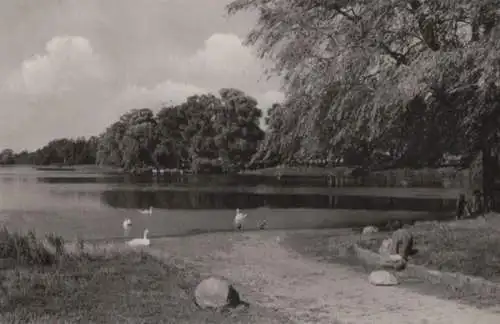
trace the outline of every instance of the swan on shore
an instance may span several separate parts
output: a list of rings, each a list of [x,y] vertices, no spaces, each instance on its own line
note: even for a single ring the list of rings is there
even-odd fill
[[[147,237],[149,230],[147,229],[144,230],[143,238],[136,238],[127,242],[128,245],[131,246],[148,246],[150,245],[150,241]]]
[[[124,220],[122,225],[125,230],[129,229],[132,225],[132,223],[130,219],[128,218]]]
[[[144,215],[152,215],[153,211],[153,207],[151,206],[150,205],[149,209],[139,210],[140,213]]]
[[[239,230],[242,230],[244,221],[246,219],[247,215],[248,214],[241,213],[240,208],[236,209],[236,215],[234,218],[234,223],[235,227]]]

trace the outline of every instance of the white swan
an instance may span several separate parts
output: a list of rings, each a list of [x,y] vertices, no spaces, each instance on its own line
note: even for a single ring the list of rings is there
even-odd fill
[[[234,218],[234,223],[235,227],[239,230],[243,230],[242,229],[244,221],[247,216],[247,214],[241,213],[240,208],[236,209],[236,215]]]
[[[151,206],[150,205],[149,209],[139,210],[140,213],[144,215],[152,215],[153,211],[153,207]]]
[[[149,233],[148,229],[145,229],[144,232],[143,238],[137,238],[127,242],[128,245],[131,246],[148,246],[150,245],[150,241],[147,237],[148,232]]]
[[[124,220],[122,225],[125,230],[132,226],[132,223],[130,219],[128,218]]]

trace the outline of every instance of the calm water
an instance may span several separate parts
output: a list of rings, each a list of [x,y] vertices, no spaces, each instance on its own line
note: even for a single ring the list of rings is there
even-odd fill
[[[0,221],[10,228],[21,230],[35,229],[39,233],[56,232],[70,239],[80,235],[88,239],[120,238],[124,236],[121,224],[124,218],[131,218],[133,226],[130,236],[140,235],[145,227],[149,228],[151,236],[182,235],[200,232],[231,230],[235,207],[245,209],[249,215],[247,228],[255,229],[259,220],[267,219],[269,228],[319,228],[349,226],[361,226],[367,224],[385,222],[390,218],[411,219],[429,219],[446,218],[453,214],[456,192],[452,190],[437,189],[365,188],[330,188],[318,186],[304,186],[292,181],[281,183],[275,179],[261,178],[250,176],[171,176],[156,180],[150,177],[132,178],[124,176],[55,171],[37,171],[29,167],[2,167],[0,171]],[[141,215],[137,209],[154,206],[153,216]]]

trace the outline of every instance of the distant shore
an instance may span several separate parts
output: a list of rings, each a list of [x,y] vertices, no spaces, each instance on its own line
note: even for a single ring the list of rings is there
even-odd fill
[[[414,169],[390,169],[374,171],[357,171],[361,168],[345,166],[337,167],[276,167],[251,170],[244,170],[231,175],[246,178],[262,177],[263,182],[269,181],[277,184],[294,182],[298,184],[327,187],[347,187],[408,188],[421,188],[450,189],[462,191],[470,185],[470,171],[466,169],[460,170],[453,167]],[[146,168],[128,171],[118,167],[90,165],[74,165],[70,166],[48,165],[46,166],[32,166],[35,170],[46,171],[60,171],[80,173],[97,173],[123,175],[151,175],[160,177],[171,175],[193,175],[189,170],[171,169],[158,169]],[[200,173],[195,175],[202,176],[224,176],[224,173]]]
[[[125,173],[123,169],[118,167],[106,166],[92,165],[86,164],[88,165],[73,165],[69,166],[65,165],[49,165],[43,166],[31,165],[35,170],[42,171],[68,171],[80,173],[106,173],[121,174]]]

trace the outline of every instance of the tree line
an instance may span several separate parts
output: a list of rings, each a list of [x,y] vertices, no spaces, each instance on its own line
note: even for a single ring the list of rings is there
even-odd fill
[[[71,139],[65,138],[52,140],[43,147],[31,152],[24,150],[17,153],[10,149],[3,149],[0,153],[0,164],[7,165],[19,164],[50,165],[72,165],[95,164],[96,160],[98,137],[94,136],[87,138],[83,137],[79,137],[75,139]]]
[[[90,138],[66,139],[53,140],[43,147],[33,152],[24,151],[16,154],[9,148],[0,153],[0,164],[34,164],[41,165],[58,164],[62,165],[91,164],[114,166],[129,171],[134,171],[149,167],[164,168],[190,169],[197,172],[232,172],[247,167],[264,136],[264,132],[260,126],[262,111],[258,106],[257,101],[240,90],[227,88],[219,90],[219,96],[204,94],[190,96],[182,104],[163,107],[156,113],[147,108],[132,110],[124,114],[101,134]]]
[[[10,149],[4,149],[0,154],[0,164],[70,165],[94,164],[118,167],[130,172],[152,167],[159,168],[187,169],[197,172],[235,172],[240,170],[274,166],[284,164],[291,166],[314,165],[320,166],[351,165],[396,165],[399,161],[411,160],[413,166],[428,165],[431,159],[435,166],[449,151],[429,150],[424,153],[414,146],[412,150],[396,149],[389,150],[387,145],[396,143],[403,147],[415,142],[414,132],[409,136],[394,126],[385,146],[359,139],[348,146],[343,143],[332,145],[329,140],[333,133],[329,125],[317,125],[323,129],[304,138],[294,133],[293,128],[286,128],[286,117],[288,113],[286,104],[275,103],[268,109],[264,120],[265,130],[260,127],[262,112],[255,99],[236,89],[227,88],[219,90],[219,96],[204,94],[190,96],[181,104],[163,107],[156,113],[147,108],[132,110],[124,114],[98,136],[56,139],[32,152],[24,151],[17,153]],[[305,140],[312,140],[322,144],[314,150],[304,144]],[[436,125],[433,121],[421,120],[421,131],[425,125]],[[423,148],[422,141],[417,141]]]

